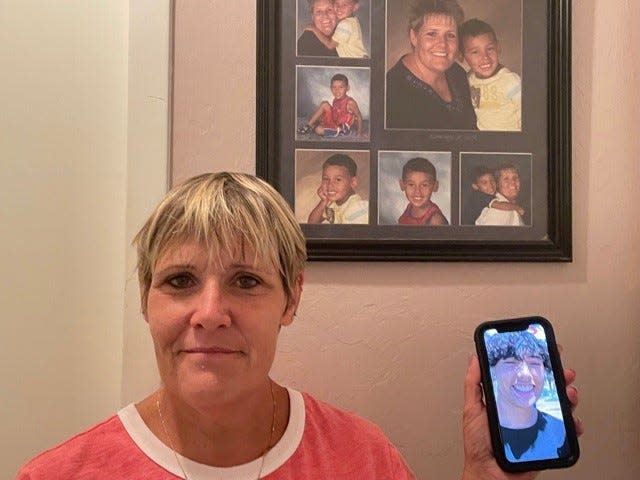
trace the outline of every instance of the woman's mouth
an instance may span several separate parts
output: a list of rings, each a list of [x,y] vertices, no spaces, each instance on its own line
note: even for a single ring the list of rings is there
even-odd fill
[[[239,351],[231,348],[216,346],[210,347],[200,347],[186,348],[182,350],[182,353],[193,354],[204,354],[208,355],[225,354],[234,354],[239,353]]]

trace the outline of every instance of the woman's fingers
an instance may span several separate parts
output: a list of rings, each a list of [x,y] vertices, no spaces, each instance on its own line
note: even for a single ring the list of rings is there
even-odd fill
[[[566,393],[569,400],[571,404],[571,411],[574,412],[579,403],[579,392],[577,387],[573,383],[576,378],[576,374],[575,370],[571,369],[564,369],[564,375],[566,383]],[[579,436],[584,433],[584,428],[582,422],[579,417],[574,414],[573,417],[577,435]]]

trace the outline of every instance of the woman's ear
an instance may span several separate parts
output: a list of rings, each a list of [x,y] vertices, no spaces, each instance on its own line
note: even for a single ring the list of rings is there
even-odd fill
[[[409,29],[409,36],[411,44],[414,50],[417,44],[417,36],[413,29]]]
[[[288,326],[292,323],[297,311],[298,306],[300,301],[303,289],[304,279],[304,273],[300,273],[296,279],[293,290],[288,299],[288,302],[281,320],[280,324],[284,326]]]

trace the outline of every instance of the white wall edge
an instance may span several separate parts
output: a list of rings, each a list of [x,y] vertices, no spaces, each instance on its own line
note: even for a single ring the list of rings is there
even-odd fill
[[[145,334],[146,325],[140,313],[138,285],[135,271],[136,255],[130,243],[153,207],[166,193],[169,160],[170,116],[170,57],[172,4],[171,0],[130,0],[130,36],[129,59],[127,202],[126,225],[126,282],[124,316],[123,369],[123,378],[121,390],[121,403],[126,404],[151,391],[155,386],[139,380],[153,378],[148,372],[156,370],[155,361],[151,341],[142,345],[135,338],[150,338]]]

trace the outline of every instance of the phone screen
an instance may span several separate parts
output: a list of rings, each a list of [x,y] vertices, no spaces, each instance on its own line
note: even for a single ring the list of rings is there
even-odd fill
[[[481,367],[483,371],[483,382],[496,458],[505,470],[517,471],[568,466],[577,460],[577,443],[568,400],[564,388],[562,370],[551,325],[540,317],[507,321],[489,322],[481,325],[476,333],[476,342],[480,341]]]

